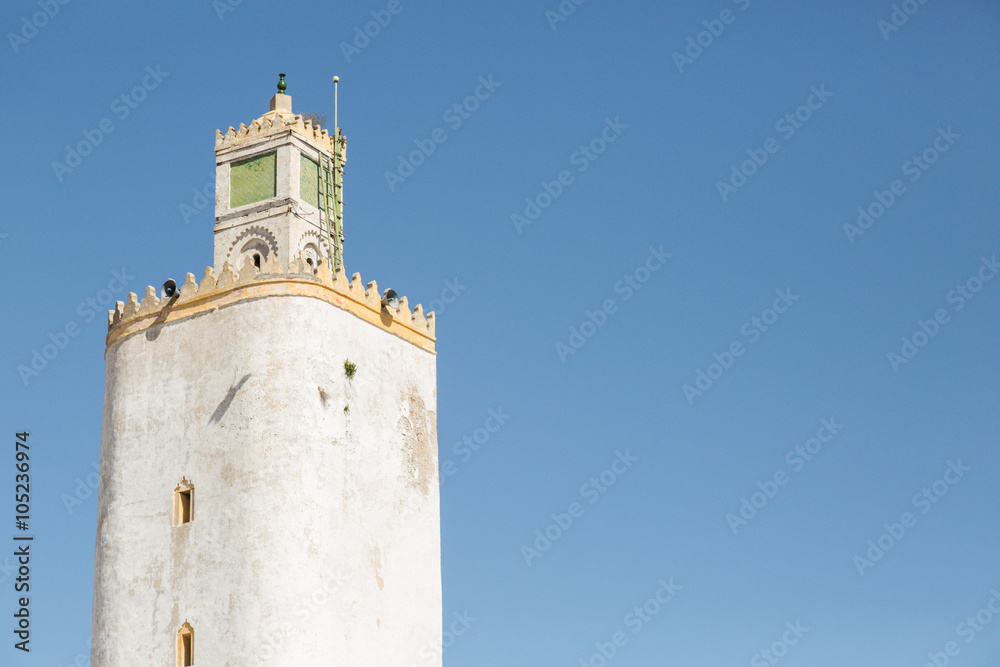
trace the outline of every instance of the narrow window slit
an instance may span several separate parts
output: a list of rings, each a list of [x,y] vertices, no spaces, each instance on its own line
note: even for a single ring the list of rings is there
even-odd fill
[[[186,620],[177,635],[177,655],[176,663],[177,667],[193,667],[194,663],[194,632],[192,627]]]
[[[176,487],[174,493],[173,516],[173,525],[178,526],[190,523],[193,519],[194,489],[192,484],[186,478],[182,478],[181,482]]]

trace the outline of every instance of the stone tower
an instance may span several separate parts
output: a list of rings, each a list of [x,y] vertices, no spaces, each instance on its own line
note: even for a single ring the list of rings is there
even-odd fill
[[[216,133],[217,181],[214,267],[207,268],[200,283],[190,272],[176,295],[161,299],[151,286],[141,300],[133,293],[109,314],[96,550],[92,662],[93,667],[294,665],[298,667],[439,665],[442,628],[434,318],[403,298],[385,305],[374,281],[365,286],[357,273],[349,281],[339,258],[340,229],[324,212],[324,169],[343,157],[344,142],[291,112],[291,99],[280,86],[268,112],[247,126]]]

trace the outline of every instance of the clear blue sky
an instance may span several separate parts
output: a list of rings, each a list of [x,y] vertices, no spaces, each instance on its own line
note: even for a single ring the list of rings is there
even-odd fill
[[[438,428],[441,459],[455,465],[442,490],[444,611],[477,619],[444,654],[447,666],[602,664],[597,645],[619,642],[608,665],[772,665],[760,652],[774,650],[789,667],[920,665],[954,641],[953,665],[987,665],[1000,656],[1000,614],[975,630],[965,624],[1000,590],[998,472],[1000,303],[998,209],[1000,5],[988,0],[910,1],[892,31],[893,2],[585,2],[557,23],[558,0],[484,3],[400,1],[387,26],[355,53],[343,50],[390,2],[281,4],[247,0],[223,13],[211,3],[68,3],[44,21],[37,2],[9,0],[0,11],[4,76],[1,253],[4,268],[3,386],[0,545],[12,544],[14,432],[30,430],[33,461],[32,653],[12,649],[13,581],[0,581],[0,665],[67,666],[87,651],[91,619],[96,498],[66,507],[99,460],[106,315],[86,304],[202,271],[212,260],[212,214],[193,192],[212,183],[214,132],[263,114],[282,71],[297,111],[333,112],[331,75],[341,76],[340,122],[349,140],[346,198],[346,267],[427,305],[457,282],[458,298],[438,309]],[[440,127],[446,140],[400,183],[385,176]],[[35,377],[17,370],[69,325],[76,332]],[[53,165],[102,124],[113,129],[69,172]],[[476,452],[459,445],[502,407],[506,422]],[[493,82],[463,116],[447,111],[476,93],[480,77]],[[869,567],[859,560],[880,540],[892,548]],[[572,508],[577,516],[566,530],[549,525]],[[861,206],[875,214],[855,231]],[[808,461],[794,449],[822,445]]]

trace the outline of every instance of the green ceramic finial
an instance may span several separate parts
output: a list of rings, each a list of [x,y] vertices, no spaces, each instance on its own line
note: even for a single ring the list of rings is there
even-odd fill
[[[284,79],[285,75],[284,73],[279,73],[279,81],[277,85],[277,89],[279,94],[285,94],[287,86]]]

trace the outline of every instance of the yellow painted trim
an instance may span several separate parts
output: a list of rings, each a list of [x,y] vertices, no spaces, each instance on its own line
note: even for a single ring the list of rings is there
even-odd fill
[[[384,314],[381,308],[377,309],[324,283],[277,275],[258,280],[252,283],[235,285],[228,288],[214,289],[203,297],[195,296],[190,299],[135,318],[112,329],[105,340],[108,348],[126,338],[154,327],[180,321],[240,302],[275,296],[300,296],[318,299],[344,310],[416,346],[435,354],[435,338],[414,328],[410,324]]]

